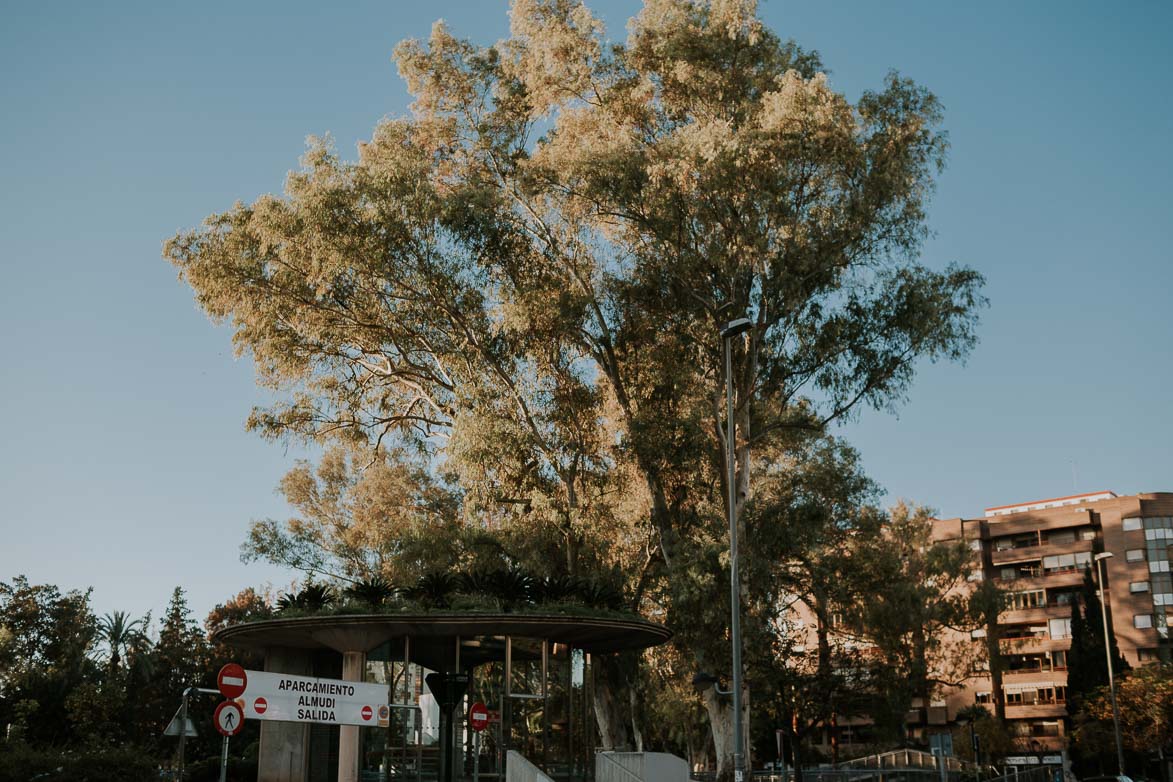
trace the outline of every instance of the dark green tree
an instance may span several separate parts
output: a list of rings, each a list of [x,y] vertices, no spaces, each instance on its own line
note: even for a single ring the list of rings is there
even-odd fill
[[[1105,646],[1103,613],[1097,586],[1089,569],[1085,574],[1081,588],[1071,605],[1071,645],[1067,655],[1068,675],[1067,698],[1067,708],[1069,716],[1073,716],[1081,709],[1086,698],[1109,683]],[[1109,617],[1108,630],[1108,639],[1114,675],[1120,676],[1130,668],[1120,654],[1111,622]]]
[[[1067,653],[1068,677],[1066,706],[1073,732],[1070,748],[1074,770],[1081,776],[1097,773],[1106,773],[1102,757],[1111,754],[1113,728],[1110,723],[1099,722],[1089,717],[1085,706],[1108,686],[1109,676],[1105,651],[1106,645],[1110,650],[1113,674],[1120,677],[1130,668],[1119,652],[1110,615],[1107,640],[1104,634],[1104,616],[1096,582],[1090,568],[1085,571],[1081,588],[1072,601],[1071,618],[1071,646]]]
[[[73,692],[84,685],[95,687],[99,679],[99,669],[93,658],[98,630],[96,619],[89,605],[90,592],[72,591],[63,595],[54,585],[31,585],[24,576],[17,576],[11,584],[0,582],[0,724],[13,724],[24,739],[35,745],[59,745],[79,740],[77,722],[71,718],[68,699]]]

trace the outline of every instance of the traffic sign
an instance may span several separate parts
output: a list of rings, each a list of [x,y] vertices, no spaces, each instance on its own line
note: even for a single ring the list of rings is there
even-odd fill
[[[489,723],[489,713],[487,707],[484,703],[478,701],[472,704],[469,711],[469,725],[475,731],[479,732],[485,729]]]
[[[246,719],[343,725],[372,726],[389,724],[389,710],[385,712],[388,701],[388,685],[308,677],[279,673],[248,670],[243,672],[246,684],[242,705]]]
[[[218,731],[226,737],[236,735],[242,730],[244,721],[243,712],[239,704],[234,701],[224,701],[217,706],[214,715],[214,723]]]
[[[217,679],[217,685],[220,692],[226,699],[234,699],[240,696],[245,692],[247,685],[247,674],[244,668],[235,662],[224,665],[220,670]]]
[[[176,736],[180,735],[181,727],[182,722],[180,718],[183,707],[179,708],[165,729],[162,735],[169,736]],[[198,734],[193,721],[189,715],[186,719],[185,733],[187,737],[196,737]]]

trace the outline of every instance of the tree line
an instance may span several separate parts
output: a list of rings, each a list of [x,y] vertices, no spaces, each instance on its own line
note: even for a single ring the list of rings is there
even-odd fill
[[[42,779],[153,780],[174,763],[178,739],[162,735],[178,708],[183,691],[190,686],[214,687],[219,667],[232,660],[258,666],[261,661],[209,641],[210,632],[231,623],[270,614],[271,608],[257,591],[248,588],[211,610],[201,625],[192,617],[182,588],[176,587],[156,627],[150,614],[136,618],[118,610],[98,617],[90,606],[90,590],[64,592],[51,584],[33,584],[22,576],[0,583],[0,742],[0,780],[25,780],[42,773]],[[217,779],[220,740],[211,723],[212,711],[220,697],[202,696],[191,699],[190,714],[199,734],[188,742],[189,779]],[[239,765],[248,768],[247,754],[252,753],[254,778],[257,729],[249,725],[233,747]]]

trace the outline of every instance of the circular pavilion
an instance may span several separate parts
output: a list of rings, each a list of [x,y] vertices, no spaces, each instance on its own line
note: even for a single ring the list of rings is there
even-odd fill
[[[512,749],[559,782],[593,778],[594,740],[594,657],[664,644],[672,635],[665,627],[636,617],[528,612],[434,611],[408,613],[328,614],[247,622],[221,629],[213,636],[215,641],[263,655],[265,672],[387,685],[389,713],[385,726],[371,727],[262,721],[258,768],[258,782],[371,782],[394,779],[403,782],[442,782],[455,779],[503,781],[507,754]],[[465,723],[467,704],[482,701],[490,711],[490,725],[478,737]]]

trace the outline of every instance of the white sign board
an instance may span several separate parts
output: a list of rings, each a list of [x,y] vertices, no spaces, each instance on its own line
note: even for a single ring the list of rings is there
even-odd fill
[[[361,683],[249,670],[247,674],[247,686],[239,700],[243,701],[245,718],[276,721],[386,727],[388,711],[384,708],[389,702],[387,685]]]
[[[1003,763],[1006,765],[1022,766],[1027,765],[1036,765],[1040,764],[1040,759],[1036,756],[1008,756],[1003,759]]]

